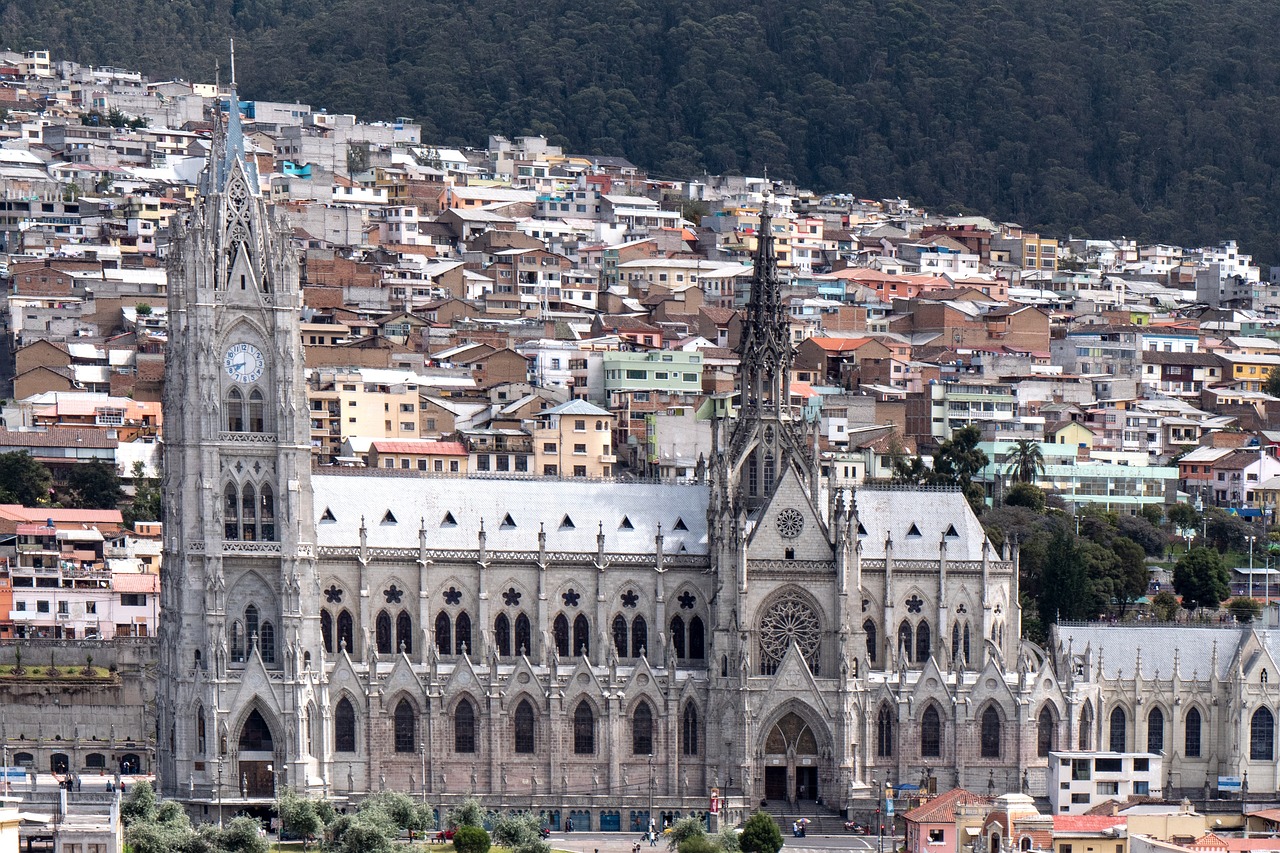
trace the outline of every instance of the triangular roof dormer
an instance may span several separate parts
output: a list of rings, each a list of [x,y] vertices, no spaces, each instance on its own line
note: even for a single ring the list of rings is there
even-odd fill
[[[453,514],[447,510],[441,522],[441,527],[453,527],[458,526]]]
[[[948,527],[944,534],[944,538],[958,538],[958,533],[955,528],[953,524],[948,526]]]
[[[906,535],[908,539],[909,538],[920,538],[922,535],[917,525],[913,522],[910,527]]]
[[[500,526],[501,529],[512,529],[517,526],[510,514],[504,514],[504,516]]]
[[[320,517],[320,522],[325,523],[332,523],[336,522],[336,518],[330,508],[326,507]]]
[[[624,516],[619,525],[619,530],[634,530],[634,526],[628,517]]]
[[[564,515],[560,524],[560,529],[565,530],[577,529],[571,518],[567,514]]]
[[[684,531],[688,531],[688,526],[684,523],[682,518],[678,517],[673,527],[673,530]]]
[[[381,523],[384,524],[391,524],[393,525],[398,523],[396,518],[390,509],[388,509],[383,516]]]

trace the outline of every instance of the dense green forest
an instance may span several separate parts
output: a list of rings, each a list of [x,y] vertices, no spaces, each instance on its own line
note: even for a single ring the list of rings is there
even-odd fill
[[[46,46],[62,58],[134,68],[153,76],[208,80],[234,34],[243,97],[302,101],[368,118],[415,117],[429,140],[481,146],[489,133],[542,133],[576,151],[624,155],[661,176],[768,171],[811,187],[875,197],[902,195],[944,212],[976,212],[1021,222],[1055,235],[1125,236],[1195,245],[1234,236],[1261,259],[1277,260],[1275,212],[1280,206],[1280,68],[1267,46],[1280,24],[1280,4],[1266,0],[1071,0],[700,0],[534,0],[0,0],[0,43],[19,50]]]

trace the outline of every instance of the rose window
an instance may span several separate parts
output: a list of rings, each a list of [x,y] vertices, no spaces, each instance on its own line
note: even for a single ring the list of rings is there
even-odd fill
[[[782,510],[778,515],[776,522],[779,532],[784,538],[794,538],[799,536],[803,530],[804,520],[800,512],[792,508]]]
[[[761,674],[769,675],[775,673],[791,644],[795,644],[815,675],[819,673],[819,653],[820,631],[819,620],[813,608],[798,593],[788,593],[771,605],[762,620],[760,630]]]

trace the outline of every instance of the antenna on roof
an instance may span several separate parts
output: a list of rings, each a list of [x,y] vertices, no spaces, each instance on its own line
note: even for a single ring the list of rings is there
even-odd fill
[[[233,90],[236,86],[235,63],[234,38],[229,39],[230,49],[230,67],[231,79],[230,84]]]

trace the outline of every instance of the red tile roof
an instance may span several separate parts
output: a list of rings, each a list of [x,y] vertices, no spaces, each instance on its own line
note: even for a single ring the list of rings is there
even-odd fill
[[[371,443],[372,449],[378,453],[386,454],[391,453],[429,455],[446,455],[467,456],[468,452],[462,443],[456,442],[413,440],[378,440]]]
[[[918,806],[903,815],[905,820],[916,823],[954,823],[956,806],[975,804],[986,805],[992,802],[991,798],[974,793],[962,788],[955,788]]]
[[[1102,815],[1060,815],[1053,815],[1053,824],[1055,833],[1101,832],[1112,827],[1127,825],[1127,818],[1122,816]]]

